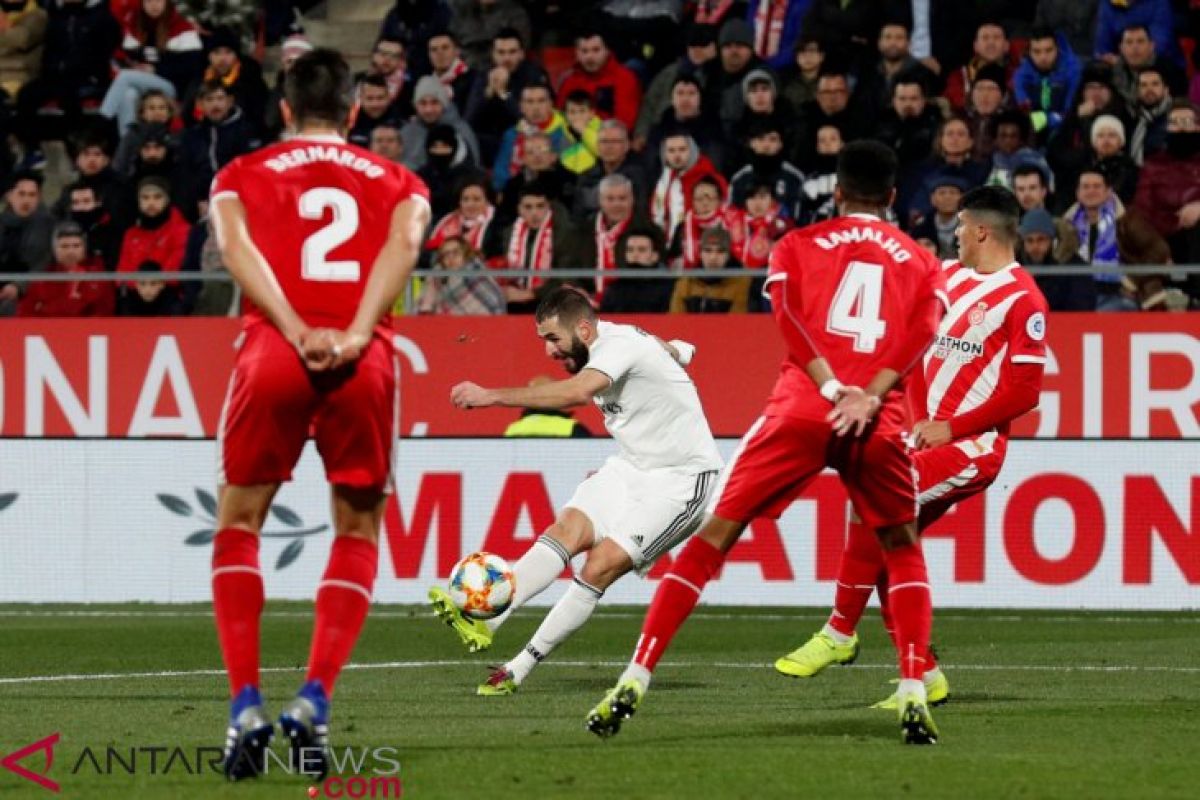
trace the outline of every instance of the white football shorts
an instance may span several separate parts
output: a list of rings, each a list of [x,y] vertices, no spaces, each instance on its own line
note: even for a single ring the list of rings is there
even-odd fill
[[[683,541],[699,528],[718,477],[718,470],[694,473],[672,470],[641,470],[619,456],[611,456],[600,469],[582,482],[566,505],[587,515],[593,526],[596,544],[610,538],[629,555],[637,571],[644,576],[656,559]]]

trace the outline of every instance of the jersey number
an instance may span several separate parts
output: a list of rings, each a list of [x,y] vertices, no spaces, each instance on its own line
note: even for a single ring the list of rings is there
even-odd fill
[[[862,353],[874,352],[878,342],[885,334],[886,322],[880,318],[882,296],[883,268],[880,264],[855,261],[849,263],[830,307],[827,328],[830,333],[854,339],[854,351]]]
[[[347,192],[336,188],[323,187],[307,190],[299,197],[299,213],[302,218],[312,220],[323,220],[327,208],[333,210],[333,218],[329,223],[308,237],[303,244],[301,255],[302,277],[307,280],[334,282],[357,282],[360,276],[360,263],[355,260],[328,260],[328,253],[345,243],[357,233],[359,225],[359,209],[355,198]]]

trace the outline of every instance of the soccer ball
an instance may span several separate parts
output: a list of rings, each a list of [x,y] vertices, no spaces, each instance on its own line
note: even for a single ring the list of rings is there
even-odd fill
[[[512,570],[505,560],[491,553],[477,552],[467,556],[455,565],[449,581],[449,593],[456,606],[468,617],[482,620],[496,617],[504,613],[510,605],[515,593],[515,583]]]

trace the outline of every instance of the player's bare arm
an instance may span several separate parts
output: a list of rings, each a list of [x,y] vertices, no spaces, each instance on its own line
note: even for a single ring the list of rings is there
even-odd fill
[[[531,387],[488,389],[471,382],[462,382],[452,388],[451,401],[457,407],[465,409],[497,406],[525,408],[564,409],[589,403],[595,395],[609,387],[611,382],[608,376],[595,369],[585,368],[571,378]]]
[[[373,266],[355,316],[349,328],[330,337],[329,367],[334,368],[356,360],[370,341],[374,329],[383,315],[392,307],[404,288],[416,263],[430,218],[430,208],[425,198],[413,197],[399,204],[393,213],[389,235]]]
[[[306,343],[310,330],[288,302],[262,254],[251,238],[246,223],[245,206],[236,195],[226,194],[214,197],[212,203],[214,230],[224,263],[245,294],[298,350],[307,362]],[[317,356],[321,354],[319,345],[314,345],[310,351]]]

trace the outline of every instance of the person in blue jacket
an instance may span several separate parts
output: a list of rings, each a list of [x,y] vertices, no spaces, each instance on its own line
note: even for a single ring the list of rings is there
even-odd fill
[[[1012,78],[1016,106],[1028,113],[1035,132],[1043,140],[1056,129],[1072,108],[1081,81],[1082,65],[1071,49],[1065,37],[1048,28],[1038,28],[1031,34],[1028,49]]]

